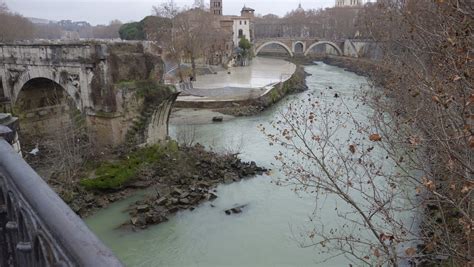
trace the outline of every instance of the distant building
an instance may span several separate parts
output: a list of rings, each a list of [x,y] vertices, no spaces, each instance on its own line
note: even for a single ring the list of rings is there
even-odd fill
[[[223,15],[222,9],[223,10],[222,4],[222,0],[210,0],[210,10],[211,14],[216,15]]]
[[[244,6],[241,11],[241,16],[235,16],[223,15],[222,10],[222,0],[210,0],[210,13],[216,16],[219,21],[220,28],[232,34],[232,39],[233,47],[238,47],[241,38],[245,38],[252,42],[254,38],[253,35],[253,19],[255,18],[254,14],[255,10],[249,7]]]
[[[254,14],[255,10],[249,7],[246,7],[245,4],[241,11],[241,17],[252,18],[254,18]]]
[[[300,13],[304,13],[304,9],[302,7],[301,3],[299,3],[298,8],[294,11]]]
[[[358,7],[363,5],[363,0],[336,0],[335,5],[335,7]]]
[[[250,25],[251,21],[249,18],[243,17],[233,17],[233,38],[234,46],[237,47],[241,38],[245,38],[249,40],[250,41],[252,41],[252,39],[250,31]]]

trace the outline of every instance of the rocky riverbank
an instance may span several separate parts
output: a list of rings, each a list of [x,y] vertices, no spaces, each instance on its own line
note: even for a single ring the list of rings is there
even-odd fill
[[[148,225],[162,222],[179,210],[191,209],[203,202],[215,199],[217,195],[215,188],[218,184],[234,182],[260,174],[268,170],[258,166],[253,162],[242,162],[236,154],[220,154],[207,150],[202,146],[198,144],[192,147],[179,147],[175,141],[170,141],[166,144],[156,145],[137,149],[114,156],[109,155],[107,159],[96,161],[83,172],[85,177],[68,187],[58,184],[53,186],[71,208],[82,217],[90,216],[98,210],[106,207],[111,203],[124,199],[139,191],[147,189],[153,189],[154,194],[134,204],[129,211],[131,218],[129,222],[123,224],[132,228],[144,228]]]
[[[206,201],[212,201],[218,197],[216,186],[223,183],[227,184],[235,182],[261,174],[268,171],[264,168],[257,166],[255,162],[243,162],[235,155],[231,154],[221,155],[211,152],[205,151],[200,145],[190,148],[183,148],[183,152],[191,156],[186,164],[186,168],[182,168],[170,170],[167,175],[161,175],[155,178],[154,189],[154,194],[136,202],[130,206],[128,210],[130,217],[130,221],[124,223],[122,227],[137,229],[143,229],[150,225],[157,224],[168,220],[169,217],[181,210],[193,210],[198,205]]]
[[[376,77],[373,75],[377,75],[377,80],[379,80],[381,75],[383,75],[383,71],[381,65],[377,64],[376,61],[371,60],[362,58],[343,57],[337,56],[322,56],[318,57],[316,56],[311,58],[303,59],[302,65],[309,64],[307,65],[314,64],[314,61],[321,61],[329,65],[336,66],[365,77],[371,78]]]

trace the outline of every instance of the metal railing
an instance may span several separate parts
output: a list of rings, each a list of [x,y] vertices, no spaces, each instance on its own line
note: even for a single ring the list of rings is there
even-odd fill
[[[110,250],[95,236],[85,224],[20,156],[3,137],[8,136],[8,128],[0,125],[0,266],[123,266]]]

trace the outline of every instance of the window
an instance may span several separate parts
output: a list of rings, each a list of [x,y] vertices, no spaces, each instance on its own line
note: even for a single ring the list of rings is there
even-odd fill
[[[244,24],[247,25],[247,21],[244,21]]]
[[[239,21],[240,25],[242,25],[242,21]]]
[[[245,35],[243,35],[243,30],[241,29],[239,29],[238,36],[240,38],[241,38]]]

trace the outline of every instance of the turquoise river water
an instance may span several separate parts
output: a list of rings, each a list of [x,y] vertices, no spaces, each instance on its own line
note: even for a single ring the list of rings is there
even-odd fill
[[[321,254],[317,247],[303,248],[299,246],[300,236],[310,223],[310,215],[318,212],[322,224],[336,225],[340,219],[333,212],[336,201],[330,197],[326,198],[322,209],[315,211],[314,196],[304,194],[296,194],[290,186],[275,186],[276,179],[281,175],[272,164],[276,162],[274,158],[279,148],[275,146],[271,146],[257,127],[261,124],[266,125],[281,111],[285,109],[288,103],[306,97],[306,93],[287,96],[289,97],[257,116],[236,118],[220,123],[212,123],[195,125],[197,142],[217,150],[239,150],[241,159],[249,161],[253,159],[257,164],[274,170],[268,174],[228,185],[222,185],[217,188],[219,197],[213,202],[214,208],[208,203],[204,203],[193,211],[180,212],[167,222],[139,232],[127,232],[115,229],[129,217],[123,211],[129,203],[138,200],[138,196],[116,203],[87,219],[87,224],[116,254],[128,266],[207,266],[211,267],[230,266],[348,266],[349,260],[343,257],[336,257],[324,262],[328,255]],[[359,105],[352,96],[368,85],[365,78],[339,68],[320,63],[305,68],[312,76],[307,77],[307,84],[310,92],[327,92],[327,102],[334,101],[334,91],[338,93],[350,107]],[[249,204],[241,214],[228,216],[222,211],[236,204]],[[171,125],[171,133],[174,135],[189,125]],[[357,111],[366,115],[370,114],[370,109],[366,107]]]

